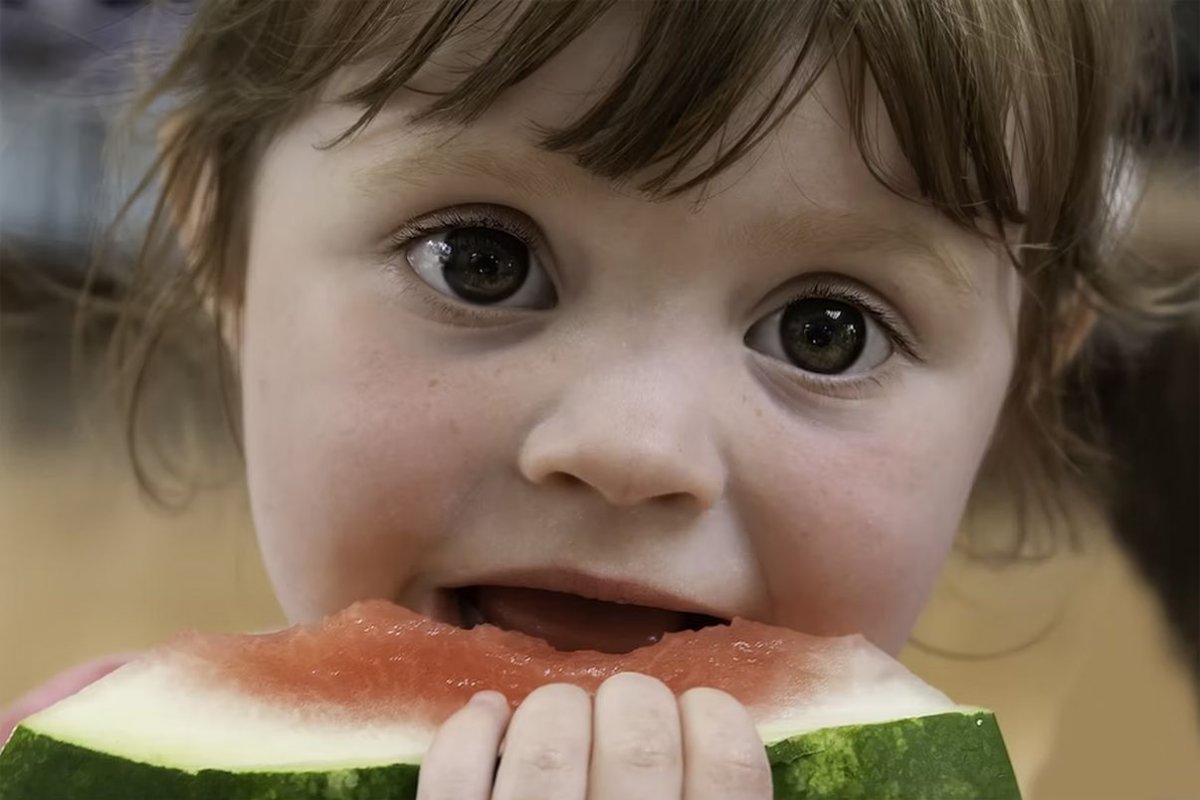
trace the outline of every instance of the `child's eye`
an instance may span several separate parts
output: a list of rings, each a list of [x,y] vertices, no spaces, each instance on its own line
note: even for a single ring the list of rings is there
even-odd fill
[[[894,348],[891,333],[885,333],[876,313],[863,307],[857,300],[839,298],[822,289],[796,299],[753,325],[744,339],[747,345],[767,355],[786,361],[807,372],[823,375],[834,375],[866,373],[883,363],[892,355]]]
[[[441,294],[472,305],[542,309],[551,307],[557,302],[553,285],[529,242],[534,237],[525,235],[520,224],[508,219],[498,219],[485,211],[475,215],[466,210],[455,210],[434,220],[437,229],[406,233],[401,246],[404,257],[414,272],[427,284]]]

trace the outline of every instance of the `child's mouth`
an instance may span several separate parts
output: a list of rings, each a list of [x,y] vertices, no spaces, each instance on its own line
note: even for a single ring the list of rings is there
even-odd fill
[[[469,628],[479,624],[491,624],[502,629],[520,632],[543,639],[558,650],[594,650],[610,653],[625,653],[656,642],[667,632],[696,629],[728,622],[709,615],[632,604],[591,599],[574,594],[532,588],[501,586],[470,586],[453,590],[461,617],[460,627]]]

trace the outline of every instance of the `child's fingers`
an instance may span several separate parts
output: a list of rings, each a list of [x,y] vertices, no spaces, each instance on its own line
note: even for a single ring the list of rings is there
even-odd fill
[[[486,800],[490,797],[499,744],[509,719],[508,704],[502,694],[490,691],[477,693],[467,704],[444,722],[438,730],[422,763],[419,776],[417,800]]]
[[[683,797],[687,800],[769,800],[772,796],[772,780],[765,748],[748,712],[741,703],[725,692],[708,688],[697,688],[685,692],[679,699],[685,766]]]
[[[651,677],[634,673],[621,673],[606,680],[597,691],[595,700],[589,800],[657,800],[680,797],[682,789],[682,750],[679,713],[677,699],[666,685]]]
[[[498,800],[582,800],[587,796],[588,768],[592,721],[591,699],[583,689],[565,684],[554,684],[538,688],[527,697],[516,710],[510,723],[492,797]]]

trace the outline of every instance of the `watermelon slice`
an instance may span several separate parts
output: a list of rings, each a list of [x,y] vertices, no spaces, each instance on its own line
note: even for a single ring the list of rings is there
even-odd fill
[[[514,706],[538,685],[565,680],[594,691],[606,677],[626,670],[659,677],[677,693],[701,685],[728,690],[751,710],[768,751],[777,798],[965,799],[1020,800],[1016,782],[994,716],[985,710],[957,706],[860,637],[823,639],[746,621],[665,635],[659,643],[624,654],[558,651],[541,639],[484,625],[466,631],[379,600],[357,604],[317,626],[255,636],[188,634],[21,723],[0,754],[0,797],[4,800],[91,800],[145,798],[245,800],[331,798],[374,800],[414,798],[420,760],[438,724],[483,688],[502,691]]]

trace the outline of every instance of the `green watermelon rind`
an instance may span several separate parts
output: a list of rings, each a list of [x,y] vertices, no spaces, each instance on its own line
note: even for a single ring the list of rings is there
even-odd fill
[[[778,742],[768,747],[772,770],[775,798],[785,800],[1007,800],[1020,800],[1019,788],[994,714],[981,710],[971,713],[952,712],[875,724],[855,725],[822,729]]]
[[[776,800],[1020,800],[1019,791],[994,714],[983,710],[967,713],[956,711],[888,722],[821,729],[767,745]],[[292,772],[202,770],[192,773],[109,755],[58,740],[19,726],[0,754],[0,800],[141,800],[146,797],[179,800],[411,800],[416,796],[418,766],[406,764],[328,771]]]
[[[0,755],[0,800],[176,800],[386,800],[412,800],[416,797],[418,766],[406,764],[328,771],[292,772],[203,770],[192,772],[140,762],[67,743],[19,726]]]

